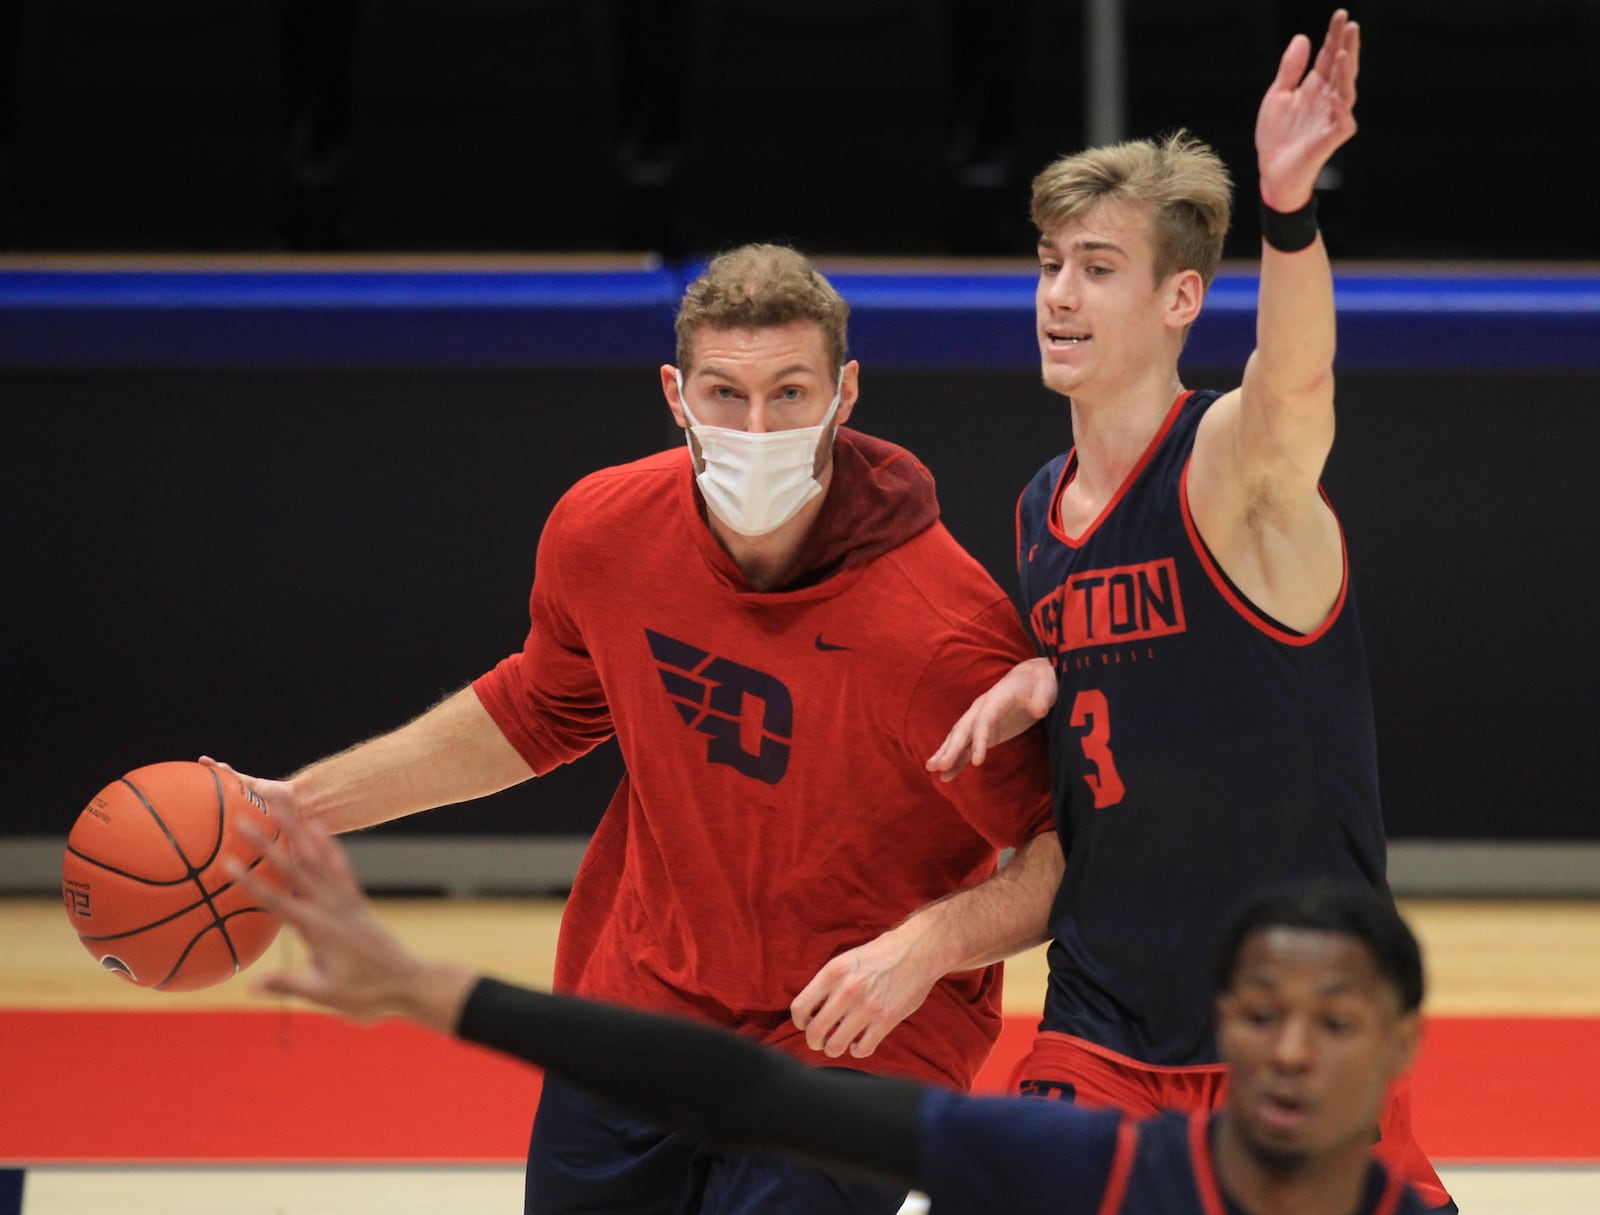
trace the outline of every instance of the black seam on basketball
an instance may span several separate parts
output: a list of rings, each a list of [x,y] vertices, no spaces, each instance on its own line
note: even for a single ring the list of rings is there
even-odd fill
[[[201,878],[205,868],[209,866],[220,852],[225,829],[225,796],[217,769],[207,769],[212,778],[217,798],[217,817],[216,846],[198,869],[190,860],[159,812],[136,785],[124,777],[121,782],[126,784],[145,807],[169,842],[182,863],[186,866],[190,878],[211,915],[212,924],[195,935],[180,957],[173,971],[161,983],[154,985],[159,988],[169,982],[197,940],[214,926],[220,931],[234,964],[234,973],[238,971],[238,954],[229,935],[222,926],[222,918]],[[199,901],[190,908],[200,906]]]
[[[234,947],[226,925],[227,921],[245,913],[267,914],[262,908],[253,905],[237,909],[224,915],[202,929],[192,937],[166,976],[158,983],[154,985],[156,989],[162,989],[178,975],[185,961],[203,936],[214,930],[219,932],[229,949],[233,962],[233,973],[238,974],[242,968],[237,951]]]
[[[177,977],[185,961],[203,936],[214,930],[221,931],[221,920],[215,920],[192,937],[172,966],[167,975],[152,987],[159,990],[164,988]],[[238,972],[237,954],[234,954],[234,973]],[[226,940],[225,931],[223,935]],[[232,948],[230,942],[230,953]]]
[[[272,915],[264,907],[254,904],[249,904],[225,915],[222,919],[225,925],[226,920],[244,912],[254,912],[266,915]],[[265,861],[265,855],[258,855],[245,867],[249,870],[254,870]],[[236,883],[230,882],[217,891],[218,896],[230,888]],[[239,968],[237,954],[235,952],[236,972]],[[279,832],[272,837],[275,842],[278,837]]]
[[[205,905],[208,900],[198,899],[177,911],[153,921],[120,932],[97,936],[89,936],[79,933],[80,939],[86,942],[96,942],[113,941],[137,935],[171,922],[191,913],[200,907]],[[218,921],[213,907],[213,923]]]
[[[151,816],[153,820],[161,831],[186,869],[191,880],[200,872],[188,858],[175,836],[151,802],[136,785],[125,777],[120,780],[132,791]]]
[[[179,886],[191,880],[189,876],[171,880],[158,880],[117,868],[69,845],[66,852],[85,862],[109,873],[128,878],[150,886],[161,887]]]
[[[200,899],[162,918],[116,933],[101,935],[86,935],[80,932],[78,937],[85,942],[101,942],[112,941],[136,935],[170,922],[188,914],[210,900]],[[210,893],[211,898],[219,897],[232,889],[237,884],[230,880]],[[267,914],[264,908],[252,904],[236,910],[241,911],[255,911]],[[265,858],[259,855],[246,867],[253,870],[261,865]],[[216,919],[213,905],[214,923],[220,923],[237,912]],[[176,885],[182,883],[147,883],[157,885]],[[137,879],[136,875],[123,874]],[[237,965],[237,953],[234,952],[235,960]],[[118,873],[122,871],[111,870]]]
[[[226,913],[222,918],[222,925],[225,933],[227,921],[244,914],[257,914],[264,915],[268,914],[265,909],[255,905],[247,905]],[[235,961],[236,971],[240,968],[236,954]]]
[[[219,772],[213,768],[208,770],[212,778],[217,800],[215,845],[211,852],[198,867],[199,871],[203,872],[215,862],[222,849],[226,825],[226,799]]]
[[[233,913],[216,916],[216,925],[229,952],[233,962],[233,971],[236,975],[240,969],[239,953],[233,942],[227,927],[227,921]],[[212,912],[216,915],[214,907]]]
[[[199,870],[203,872],[211,866],[221,852],[226,830],[226,811],[225,796],[219,772],[215,768],[209,769],[217,795],[217,825],[215,847]],[[215,905],[210,902],[214,895],[206,892],[197,874],[196,883],[205,895],[217,927],[228,950],[233,963],[233,973],[237,974],[240,968],[239,955],[226,926],[226,916],[219,914]]]

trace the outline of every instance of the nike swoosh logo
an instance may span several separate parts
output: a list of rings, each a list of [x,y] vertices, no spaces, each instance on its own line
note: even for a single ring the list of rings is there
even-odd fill
[[[832,644],[825,641],[820,633],[816,636],[815,643],[816,648],[820,651],[840,651],[849,650],[849,646]]]

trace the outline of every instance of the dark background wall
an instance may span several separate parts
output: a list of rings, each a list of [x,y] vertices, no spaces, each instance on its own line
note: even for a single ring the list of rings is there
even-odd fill
[[[632,253],[674,266],[743,239],[787,239],[816,254],[1027,257],[1027,183],[1042,164],[1088,141],[1085,0],[0,0],[0,528],[10,641],[1,671],[12,691],[2,836],[59,836],[94,789],[132,765],[212,751],[256,772],[279,773],[406,719],[519,643],[539,521],[581,472],[676,441],[648,371],[676,290],[627,303],[604,324],[522,304],[393,309],[385,283],[358,308],[312,299],[289,318],[241,291],[219,300],[161,278],[112,299],[59,280],[54,254]],[[1584,752],[1597,734],[1594,558],[1600,527],[1587,461],[1599,438],[1596,288],[1562,263],[1600,258],[1600,4],[1593,0],[1350,0],[1364,31],[1359,133],[1320,181],[1322,231],[1342,270],[1340,434],[1326,483],[1346,522],[1373,667],[1391,834],[1428,839],[1592,839],[1597,790]],[[948,525],[1010,587],[1010,502],[1034,466],[1069,443],[1063,405],[1036,386],[1022,312],[992,341],[983,310],[960,293],[857,320],[868,367],[861,425],[912,446],[939,477]],[[1333,4],[1308,0],[1125,0],[1127,135],[1187,127],[1220,149],[1240,188],[1229,257],[1255,256],[1251,132],[1259,97],[1291,33],[1321,34]],[[607,751],[528,788],[393,827],[407,833],[586,831],[617,776]],[[1492,281],[1449,310],[1356,303],[1344,266],[1367,259],[1542,259],[1517,305]],[[1230,336],[1218,369],[1190,368],[1191,384],[1232,384],[1249,341],[1249,310],[1213,297],[1208,313]],[[583,338],[604,348],[625,327],[631,370],[583,348],[583,370],[555,370]],[[543,346],[538,368],[522,366],[528,334]]]
[[[0,372],[7,464],[0,500],[9,620],[5,683],[16,695],[7,736],[5,834],[59,835],[100,785],[140,763],[211,752],[255,773],[278,774],[406,719],[520,645],[538,528],[560,491],[589,469],[678,442],[650,370],[577,372]],[[1374,675],[1387,812],[1393,837],[1571,840],[1594,837],[1597,708],[1600,505],[1587,483],[1600,432],[1593,375],[1348,375],[1341,379],[1340,433],[1325,484],[1346,525]],[[867,365],[858,424],[916,450],[937,475],[947,525],[1011,589],[1011,508],[1017,489],[1041,461],[1070,443],[1064,406],[1026,373],[875,372]],[[398,832],[584,832],[603,808],[618,773],[611,748],[521,790],[391,827]],[[1191,385],[1227,385],[1229,372],[1190,369]]]
[[[653,250],[677,258],[758,237],[784,236],[813,252],[940,255],[1027,254],[1027,184],[1048,159],[1106,137],[1089,133],[1089,0],[89,0],[0,0],[0,247],[24,250]],[[1322,183],[1324,233],[1339,257],[1600,257],[1592,202],[1600,183],[1600,13],[1592,0],[1348,0],[1364,31],[1358,139],[1337,155]],[[1255,109],[1291,34],[1324,32],[1332,0],[1123,0],[1125,135],[1142,137],[1184,126],[1220,150],[1250,202]],[[1254,255],[1254,207],[1242,205],[1229,256]]]

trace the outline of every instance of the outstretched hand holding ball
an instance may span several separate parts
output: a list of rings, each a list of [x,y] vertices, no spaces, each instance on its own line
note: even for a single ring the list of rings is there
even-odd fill
[[[262,957],[277,935],[280,924],[228,871],[227,861],[234,860],[276,888],[283,880],[261,861],[261,845],[241,832],[241,824],[255,822],[275,834],[264,802],[229,768],[190,762],[166,762],[139,768],[103,788],[84,808],[70,834],[63,864],[63,895],[68,917],[84,946],[107,969],[138,986],[168,991],[194,990],[219,984]]]

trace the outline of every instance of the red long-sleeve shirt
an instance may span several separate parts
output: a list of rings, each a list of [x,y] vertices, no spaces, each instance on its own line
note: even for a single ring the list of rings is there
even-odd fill
[[[556,961],[556,989],[709,1021],[817,1062],[789,1017],[789,1002],[829,958],[892,927],[922,904],[992,875],[998,849],[1021,844],[1052,825],[1042,732],[997,749],[985,765],[946,785],[923,765],[970,702],[1031,651],[1011,601],[938,522],[931,477],[906,451],[845,429],[836,441],[834,477],[789,589],[753,591],[707,527],[684,449],[591,474],[554,508],[540,542],[526,645],[475,683],[485,708],[537,773],[579,756],[615,732],[628,770],[587,851],[567,906]],[[999,1032],[999,967],[949,976],[865,1064],[876,1070],[966,1087]]]

